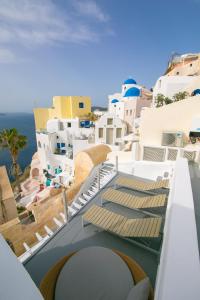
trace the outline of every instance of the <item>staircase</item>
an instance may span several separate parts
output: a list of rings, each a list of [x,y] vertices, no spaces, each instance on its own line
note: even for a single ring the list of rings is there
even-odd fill
[[[91,172],[88,178],[81,188],[81,189],[70,206],[68,206],[68,212],[69,218],[71,218],[79,212],[79,210],[83,208],[99,191],[101,189],[106,185],[115,177],[116,173],[115,166],[110,164],[103,164],[94,168]]]
[[[115,166],[110,164],[102,164],[93,168],[93,169],[87,179],[82,186],[79,192],[70,206],[68,206],[68,215],[69,219],[73,218],[97,193],[113,179],[117,174]],[[38,232],[34,232],[37,240],[37,243],[31,246],[29,246],[25,241],[23,244],[25,251],[22,255],[17,258],[23,263],[30,257],[39,249],[62,227],[66,224],[66,219],[65,215],[61,211],[60,216],[52,218],[56,226],[56,229],[52,230],[45,224],[44,229],[46,234],[42,237]]]

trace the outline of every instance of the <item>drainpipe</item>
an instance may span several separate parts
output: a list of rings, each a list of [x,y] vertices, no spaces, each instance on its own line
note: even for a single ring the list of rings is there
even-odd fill
[[[115,164],[117,174],[118,172],[118,156],[116,156],[116,163]]]
[[[98,168],[97,177],[97,181],[98,191],[100,191],[100,167]]]

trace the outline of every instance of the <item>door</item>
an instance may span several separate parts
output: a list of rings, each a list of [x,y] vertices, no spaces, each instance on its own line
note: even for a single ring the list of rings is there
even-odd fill
[[[106,144],[113,144],[113,128],[107,128],[106,131]]]

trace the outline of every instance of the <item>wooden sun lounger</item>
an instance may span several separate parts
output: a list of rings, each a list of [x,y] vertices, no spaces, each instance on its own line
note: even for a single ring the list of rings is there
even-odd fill
[[[122,237],[131,237],[154,238],[159,237],[162,220],[162,217],[154,218],[149,218],[129,219],[123,216],[96,205],[93,205],[83,216],[83,220],[93,224],[94,225],[107,231]]]
[[[137,209],[148,208],[161,207],[165,205],[166,203],[166,196],[165,194],[161,194],[153,196],[149,196],[141,197],[133,195],[110,188],[109,187],[102,195],[102,200],[104,200],[118,204],[131,209]]]
[[[157,181],[151,182],[147,182],[141,181],[137,179],[130,178],[124,177],[119,177],[115,182],[117,185],[122,186],[133,189],[138,190],[145,191],[157,189],[162,188],[168,188],[169,183],[169,179]]]

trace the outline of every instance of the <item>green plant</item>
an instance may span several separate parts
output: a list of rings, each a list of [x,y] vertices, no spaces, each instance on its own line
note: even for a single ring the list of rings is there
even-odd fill
[[[157,107],[162,107],[165,103],[165,96],[162,94],[158,94],[155,99],[156,107],[159,108]]]
[[[166,97],[162,94],[158,94],[155,100],[156,106],[157,107],[162,107],[163,105],[167,105],[173,102],[170,98]]]
[[[85,116],[89,119],[89,120],[94,122],[94,121],[98,120],[98,116],[96,115],[92,112],[89,112],[91,113],[87,113],[89,114]]]
[[[165,105],[171,104],[173,102],[170,98],[166,97],[165,96],[164,103],[165,101]]]
[[[17,206],[17,210],[18,214],[19,214],[25,211],[26,209],[22,206]]]
[[[19,179],[19,173],[20,169],[19,165],[17,161],[19,154],[22,149],[24,149],[27,144],[27,137],[23,135],[19,134],[16,128],[11,128],[13,129],[5,129],[0,132],[0,148],[3,149],[7,149],[9,152],[11,156],[12,162],[12,167],[11,169],[16,181],[16,187],[17,185],[19,191],[21,191],[21,189]]]
[[[177,102],[183,100],[189,96],[189,93],[185,91],[184,92],[180,92],[176,93],[173,97],[174,102]]]

